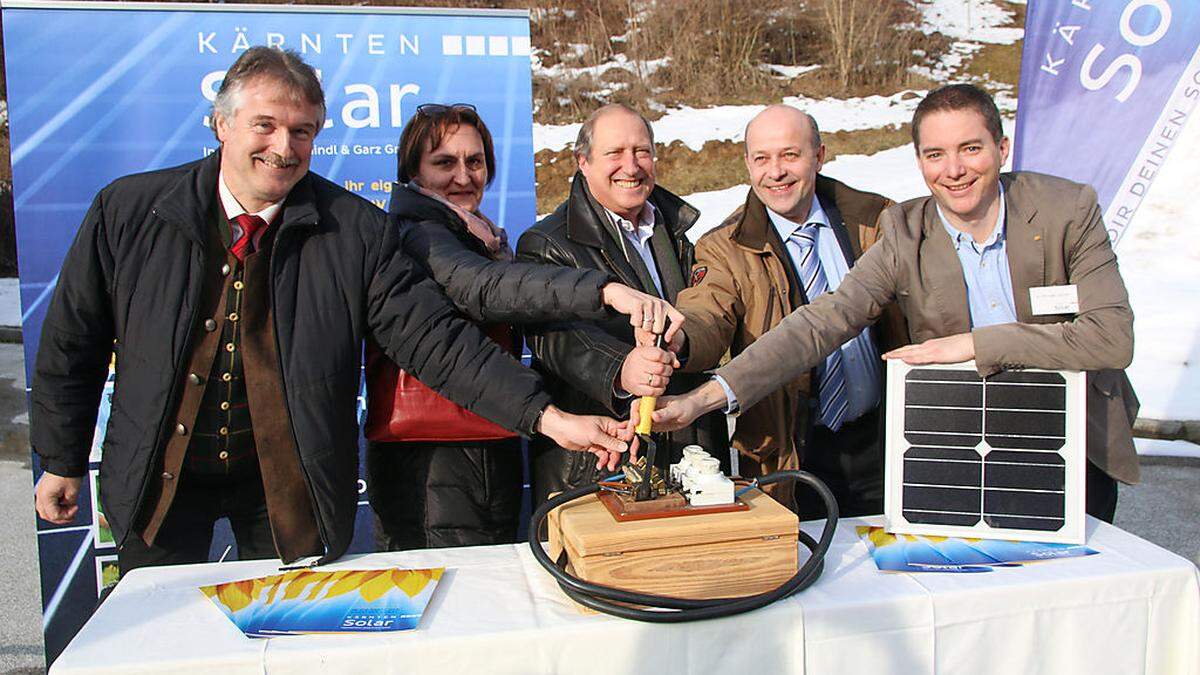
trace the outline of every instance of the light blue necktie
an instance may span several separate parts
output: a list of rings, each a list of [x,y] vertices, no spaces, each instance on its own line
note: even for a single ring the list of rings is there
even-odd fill
[[[842,363],[841,345],[826,358],[822,368],[818,368],[819,382],[819,420],[829,429],[836,432],[844,422],[849,403]],[[799,273],[803,284],[806,297],[810,303],[828,290],[828,284],[819,259],[815,244],[819,225],[810,223],[794,231],[790,238],[800,253]]]

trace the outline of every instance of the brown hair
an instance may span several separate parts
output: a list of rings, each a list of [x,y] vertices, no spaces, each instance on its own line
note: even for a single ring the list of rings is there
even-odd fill
[[[397,151],[397,180],[401,183],[409,183],[419,172],[421,159],[427,148],[431,150],[440,146],[443,138],[451,129],[463,125],[476,129],[481,138],[484,150],[485,163],[488,174],[485,185],[490,185],[496,174],[494,144],[490,132],[472,105],[462,104],[443,105],[437,104],[425,104],[417,108],[402,130]]]
[[[214,100],[211,127],[215,135],[217,130],[216,116],[231,122],[240,103],[240,93],[246,83],[262,76],[278,82],[285,86],[295,101],[303,101],[320,109],[317,132],[323,127],[326,110],[322,87],[314,69],[305,62],[296,51],[257,46],[249,49],[241,55],[227,71]]]
[[[1003,138],[1003,132],[1000,114],[994,101],[987,92],[972,84],[952,84],[937,89],[926,96],[918,105],[913,115],[911,126],[911,134],[916,150],[920,150],[919,135],[920,124],[926,116],[936,112],[967,110],[973,110],[983,117],[986,129],[997,143]]]

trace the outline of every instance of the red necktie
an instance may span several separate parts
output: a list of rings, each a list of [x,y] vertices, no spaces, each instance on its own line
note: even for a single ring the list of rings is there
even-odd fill
[[[242,230],[242,236],[231,246],[231,251],[240,261],[244,261],[246,257],[254,252],[254,236],[262,228],[266,226],[266,222],[261,217],[245,213],[235,217],[234,220]]]

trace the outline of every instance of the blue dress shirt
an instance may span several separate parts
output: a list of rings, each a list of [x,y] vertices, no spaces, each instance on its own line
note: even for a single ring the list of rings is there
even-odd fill
[[[1001,188],[999,213],[992,234],[983,243],[976,243],[971,236],[956,229],[947,221],[940,206],[936,207],[938,216],[950,237],[959,258],[967,291],[971,328],[1016,322],[1017,318],[1013,296],[1011,276],[1006,250],[1006,211],[1003,188]]]

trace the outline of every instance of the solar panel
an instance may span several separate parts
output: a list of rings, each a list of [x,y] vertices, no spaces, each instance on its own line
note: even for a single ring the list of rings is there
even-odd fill
[[[1073,371],[1022,370],[1002,372],[985,379],[978,375],[973,362],[950,365],[911,366],[898,361],[888,361],[885,508],[886,530],[895,533],[990,538],[1084,544],[1085,426],[1085,374]]]

